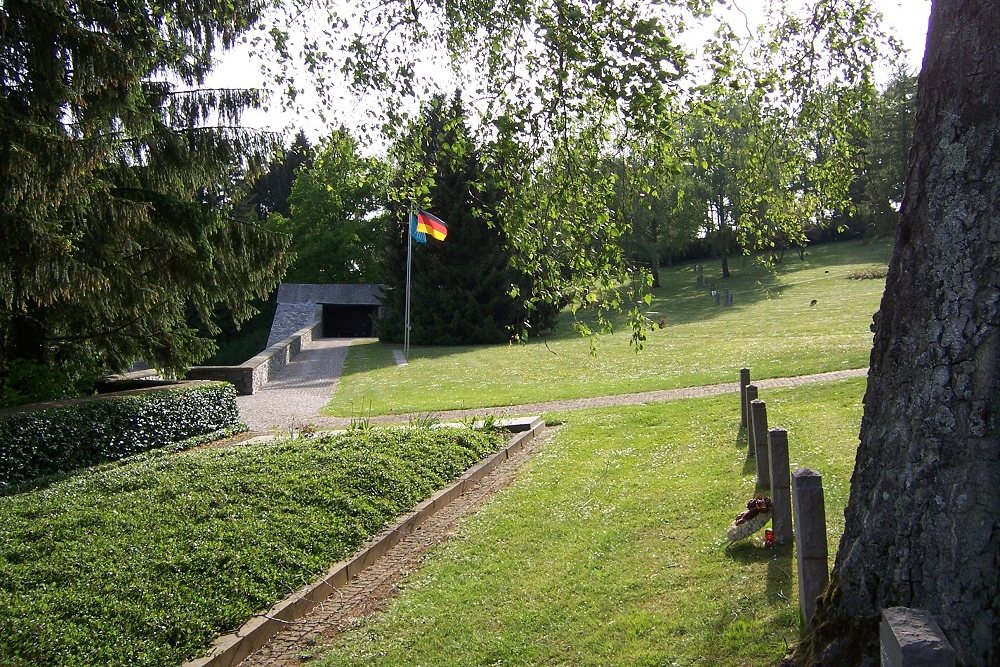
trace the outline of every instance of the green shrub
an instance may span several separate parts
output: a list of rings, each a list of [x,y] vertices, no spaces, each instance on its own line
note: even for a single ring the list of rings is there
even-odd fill
[[[885,266],[876,266],[874,267],[870,267],[860,270],[852,271],[847,275],[848,279],[856,280],[877,279],[885,279],[889,268]]]
[[[64,399],[93,393],[95,382],[106,373],[106,369],[95,363],[80,362],[70,365],[63,365],[56,363],[45,364],[22,359],[12,359],[5,368],[0,368],[0,408],[12,407],[37,402]]]
[[[0,415],[0,489],[11,484],[117,459],[193,437],[221,430],[239,423],[235,389],[226,382],[179,387],[122,396],[113,396],[53,407],[49,409]]]

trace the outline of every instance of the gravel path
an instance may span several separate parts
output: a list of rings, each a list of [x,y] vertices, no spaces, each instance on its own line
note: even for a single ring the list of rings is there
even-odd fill
[[[330,400],[335,390],[347,356],[347,348],[354,343],[355,339],[316,339],[302,348],[300,353],[257,392],[253,395],[237,397],[237,402],[242,418],[254,432],[268,433],[277,430],[285,431],[311,423],[316,424],[323,419],[318,413]]]
[[[299,355],[253,396],[241,396],[236,399],[242,416],[253,432],[265,434],[299,428],[308,425],[321,429],[343,428],[351,424],[349,418],[323,416],[318,413],[332,398],[347,355],[347,348],[359,339],[317,339],[302,349]],[[520,416],[581,409],[652,403],[678,399],[712,396],[738,391],[738,382],[722,384],[642,392],[631,394],[574,399],[510,406],[432,412],[438,421],[452,421],[489,415],[500,417]],[[852,369],[797,377],[753,380],[760,389],[793,386],[867,376],[867,369]],[[404,423],[417,415],[403,414],[370,417],[372,423]]]

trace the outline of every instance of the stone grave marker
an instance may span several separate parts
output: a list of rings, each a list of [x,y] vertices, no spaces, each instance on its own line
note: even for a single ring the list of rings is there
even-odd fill
[[[816,609],[816,600],[828,583],[829,572],[824,499],[821,474],[805,467],[792,472],[792,484],[795,549],[796,553],[801,613],[803,624],[809,628]]]
[[[772,501],[772,526],[776,544],[790,544],[792,539],[792,517],[790,483],[789,460],[787,434],[786,430],[781,428],[771,428],[768,432],[768,454],[770,473],[770,494]]]
[[[902,607],[891,607],[883,610],[880,626],[880,647],[882,667],[955,667],[956,657],[954,650],[931,613],[925,610]]]
[[[747,426],[747,413],[746,388],[750,383],[750,370],[747,368],[741,368],[739,372],[741,411],[741,427],[746,428]]]
[[[747,419],[747,432],[748,454],[749,458],[755,456],[755,451],[753,447],[753,436],[751,406],[752,401],[757,399],[758,395],[758,390],[757,385],[747,384],[744,394],[744,408]]]
[[[752,450],[751,455],[756,459],[756,482],[758,486],[766,489],[770,489],[770,475],[768,453],[768,431],[766,407],[765,401],[758,399],[750,402],[753,437]]]

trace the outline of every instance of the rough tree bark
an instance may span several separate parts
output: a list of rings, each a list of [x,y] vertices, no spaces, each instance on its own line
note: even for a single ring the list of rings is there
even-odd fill
[[[1000,665],[1000,588],[1000,432],[1000,84],[1000,15],[995,0],[934,0],[918,96],[918,110],[898,234],[875,332],[861,434],[843,535],[830,584],[820,601],[814,633],[797,648],[797,664],[846,665],[878,664],[877,621],[881,608],[898,605],[924,608],[932,612],[953,645],[961,665]]]

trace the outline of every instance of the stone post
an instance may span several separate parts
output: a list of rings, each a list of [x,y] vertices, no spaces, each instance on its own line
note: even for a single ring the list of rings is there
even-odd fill
[[[758,399],[750,402],[753,437],[753,450],[750,454],[756,458],[756,471],[757,485],[765,489],[770,489],[770,476],[768,452],[768,427],[765,401]]]
[[[704,285],[704,278],[701,274],[697,274],[696,277],[696,286],[701,289]]]
[[[792,539],[792,512],[790,486],[789,461],[787,430],[780,428],[771,428],[768,432],[768,453],[772,507],[772,527],[776,544],[790,544]]]
[[[956,657],[954,650],[931,613],[925,610],[902,607],[891,607],[883,610],[880,626],[881,667],[955,667]]]
[[[811,626],[812,619],[816,609],[816,601],[827,585],[829,576],[824,497],[822,485],[822,475],[812,470],[803,468],[792,472],[792,483],[795,547],[797,562],[800,607],[803,623],[807,628]]]
[[[755,453],[753,446],[753,434],[751,408],[751,402],[757,399],[758,393],[758,389],[756,385],[748,384],[745,389],[744,394],[744,403],[743,407],[747,420],[747,430],[748,456],[753,457]]]
[[[714,300],[714,305],[719,307],[720,303],[720,296],[721,296],[719,292],[713,289],[711,293]]]
[[[750,370],[747,368],[741,368],[739,372],[741,411],[741,427],[746,428],[748,424],[747,419],[746,387],[750,384]]]
[[[731,305],[731,297],[729,288],[723,288],[723,303],[727,307]]]

